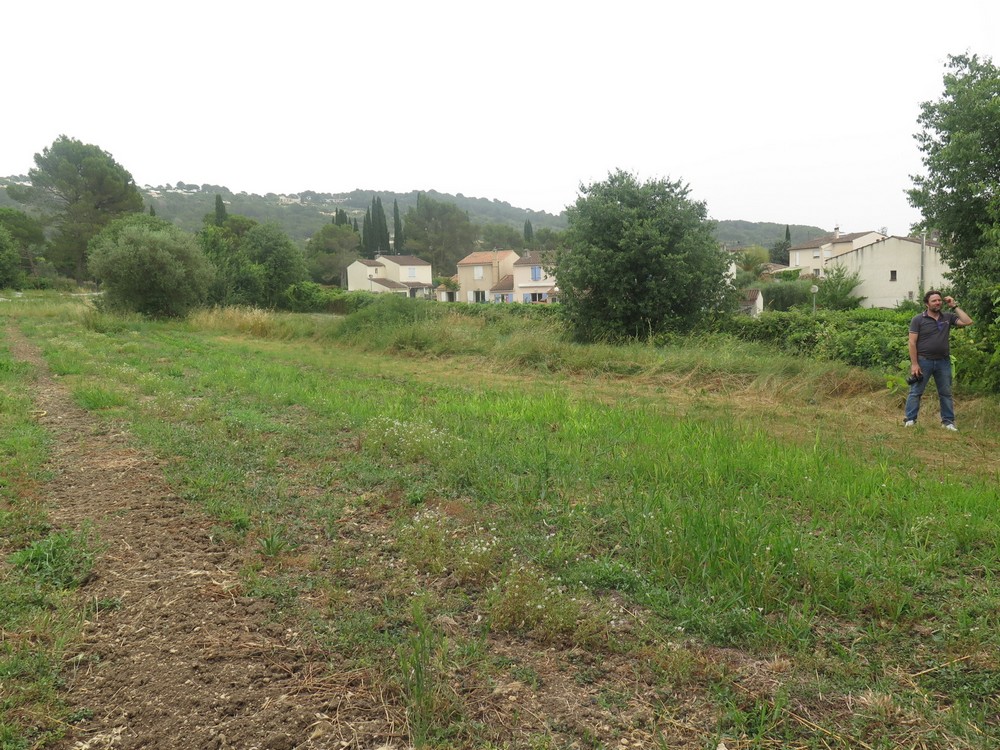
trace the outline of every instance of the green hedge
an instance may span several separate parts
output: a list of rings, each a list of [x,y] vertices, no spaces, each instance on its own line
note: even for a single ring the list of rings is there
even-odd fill
[[[765,312],[755,318],[742,315],[720,318],[716,323],[716,329],[746,341],[770,344],[783,352],[844,362],[851,365],[897,374],[905,373],[909,361],[907,339],[908,325],[913,313],[878,309],[859,309],[844,312],[818,311],[814,314],[800,310],[785,312]],[[991,379],[990,353],[982,348],[974,330],[953,332],[951,342],[952,353],[956,366],[956,376],[966,384],[993,390],[995,386]]]

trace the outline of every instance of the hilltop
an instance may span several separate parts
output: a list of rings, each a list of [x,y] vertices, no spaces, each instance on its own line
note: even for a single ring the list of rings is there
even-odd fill
[[[207,184],[199,185],[179,182],[174,185],[140,186],[146,206],[152,206],[158,216],[190,231],[201,229],[204,216],[214,212],[215,196],[221,194],[229,212],[243,215],[262,221],[275,221],[295,241],[303,243],[331,219],[337,208],[342,209],[360,223],[374,196],[380,197],[390,220],[393,201],[397,201],[401,215],[416,205],[417,197],[421,193],[436,200],[453,203],[463,210],[474,224],[507,224],[520,229],[528,219],[536,231],[546,227],[560,232],[567,227],[566,211],[558,215],[516,207],[501,200],[443,193],[431,190],[400,193],[363,189],[342,193],[322,193],[308,190],[295,194],[253,194],[244,192],[234,193],[227,187]],[[769,247],[784,238],[786,224],[782,223],[735,220],[718,220],[715,232],[717,240],[731,248],[756,244]],[[793,244],[826,234],[829,230],[807,225],[789,224]],[[9,199],[3,186],[14,182],[27,181],[27,176],[0,177],[0,205],[20,206]]]

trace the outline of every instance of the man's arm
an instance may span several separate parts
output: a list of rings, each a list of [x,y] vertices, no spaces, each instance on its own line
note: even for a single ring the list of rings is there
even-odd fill
[[[954,325],[957,327],[964,327],[972,325],[974,322],[968,314],[958,306],[957,302],[952,297],[948,296],[943,300],[957,316],[957,320]]]
[[[910,331],[908,339],[908,347],[911,366],[911,374],[919,377],[922,373],[918,361],[917,349],[918,333]]]

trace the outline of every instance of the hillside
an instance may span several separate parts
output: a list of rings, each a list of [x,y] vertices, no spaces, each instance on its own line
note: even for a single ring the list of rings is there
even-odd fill
[[[528,219],[536,231],[545,228],[561,231],[567,227],[566,212],[559,215],[519,208],[500,200],[442,193],[433,190],[398,193],[359,189],[345,193],[321,193],[306,191],[292,195],[234,193],[225,186],[187,184],[180,181],[175,185],[141,187],[147,207],[152,206],[158,216],[190,231],[201,229],[204,216],[214,213],[215,195],[222,195],[229,213],[245,215],[263,222],[274,221],[296,242],[303,242],[329,221],[338,207],[360,222],[374,195],[380,197],[390,221],[393,201],[397,201],[401,214],[414,207],[420,192],[436,200],[454,203],[466,212],[473,223],[481,225],[491,223],[508,224],[520,230]],[[719,220],[716,229],[716,239],[730,247],[758,244],[768,248],[785,237],[784,223]],[[826,234],[829,230],[811,226],[790,224],[793,244]],[[4,186],[12,182],[28,180],[26,176],[0,177],[0,206],[21,207],[7,197]]]

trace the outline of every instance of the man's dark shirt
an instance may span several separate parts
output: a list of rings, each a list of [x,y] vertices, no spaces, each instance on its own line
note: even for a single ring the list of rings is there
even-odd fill
[[[939,312],[939,320],[935,321],[926,311],[911,318],[909,332],[918,334],[917,345],[917,354],[919,358],[935,360],[950,358],[949,338],[951,327],[956,325],[959,318],[957,314],[943,311]]]

